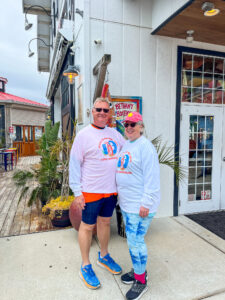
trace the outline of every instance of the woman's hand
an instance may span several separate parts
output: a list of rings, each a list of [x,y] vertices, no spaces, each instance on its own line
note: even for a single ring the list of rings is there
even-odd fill
[[[149,214],[149,209],[146,208],[142,206],[141,205],[139,213],[140,217],[144,217],[143,218],[148,216]]]
[[[76,197],[75,196],[75,201],[77,206],[81,209],[83,210],[85,207],[85,200],[83,195],[81,195]]]

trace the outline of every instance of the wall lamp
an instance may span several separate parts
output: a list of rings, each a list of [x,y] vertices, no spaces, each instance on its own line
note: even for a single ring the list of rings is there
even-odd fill
[[[45,46],[50,47],[52,46],[52,44],[50,45],[46,44],[46,43],[43,39],[39,38],[34,38],[30,40],[28,44],[28,57],[32,57],[34,54],[33,50],[32,52],[30,48],[30,44],[33,40],[38,39],[36,40],[41,40]]]
[[[191,43],[192,43],[194,39],[193,34],[194,34],[194,30],[187,30],[186,42]]]
[[[69,65],[67,69],[63,72],[63,76],[65,76],[66,77],[68,82],[70,85],[74,84],[75,78],[75,77],[79,75],[80,71],[80,67],[77,65],[75,66]]]
[[[220,10],[215,8],[214,3],[210,2],[204,2],[202,5],[202,9],[204,12],[204,16],[208,17],[217,16],[215,15],[219,14]]]
[[[33,25],[33,24],[28,22],[27,15],[28,11],[32,8],[37,7],[35,8],[40,8],[50,17],[57,17],[58,15],[57,13],[53,15],[49,14],[47,10],[42,6],[38,5],[33,5],[31,6],[26,9],[25,16],[25,30],[29,30]]]

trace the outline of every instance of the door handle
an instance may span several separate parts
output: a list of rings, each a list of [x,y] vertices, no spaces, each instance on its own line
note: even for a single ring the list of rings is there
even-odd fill
[[[223,161],[225,161],[225,157],[223,157]]]

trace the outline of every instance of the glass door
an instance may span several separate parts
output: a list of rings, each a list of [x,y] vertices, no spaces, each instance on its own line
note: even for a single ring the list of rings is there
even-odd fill
[[[221,108],[217,107],[204,107],[188,105],[183,105],[182,108],[180,147],[180,155],[181,165],[185,167],[187,171],[187,175],[184,183],[181,184],[179,190],[179,213],[182,214],[206,211],[217,210],[221,207],[220,195],[221,161],[222,137],[222,120],[223,116]]]

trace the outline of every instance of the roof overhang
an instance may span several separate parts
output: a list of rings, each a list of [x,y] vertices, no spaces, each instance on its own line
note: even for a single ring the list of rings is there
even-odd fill
[[[22,0],[23,12],[24,13],[26,13],[27,9],[30,8],[28,12],[30,14],[38,15],[41,14],[45,14],[43,10],[37,6],[41,6],[48,12],[51,13],[51,0]],[[32,6],[36,6],[36,7],[29,8]]]
[[[193,36],[195,41],[221,45],[225,46],[225,0],[214,0],[210,1],[220,10],[219,14],[213,17],[205,17],[202,8],[202,4],[207,1],[198,0],[192,1],[188,1],[188,2],[181,7],[161,24],[157,28],[153,30],[152,34],[176,38],[180,38],[185,39],[187,36],[187,30],[194,30]]]
[[[48,45],[50,45],[50,33],[51,17],[47,15],[45,11],[41,8],[38,6],[42,6],[50,15],[51,13],[51,0],[23,0],[23,12],[29,14],[37,15],[37,38],[44,40],[44,42]],[[49,72],[50,60],[50,47],[45,45],[41,40],[37,40],[37,67],[38,71],[43,72]]]
[[[37,65],[38,71],[43,72],[49,72],[50,60],[50,47],[45,45],[41,40],[37,40]],[[50,29],[51,19],[47,16],[39,15],[37,18],[37,37],[43,40],[44,40],[47,45],[50,45]]]
[[[24,109],[36,111],[45,112],[49,109],[49,106],[42,106],[34,104],[29,104],[29,105],[26,103],[19,103],[13,100],[9,100],[5,101],[0,100],[0,104],[2,105],[6,105],[11,107],[12,108],[20,109]]]

